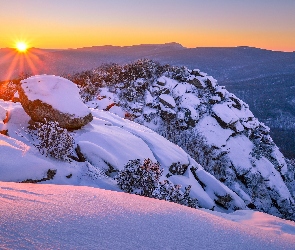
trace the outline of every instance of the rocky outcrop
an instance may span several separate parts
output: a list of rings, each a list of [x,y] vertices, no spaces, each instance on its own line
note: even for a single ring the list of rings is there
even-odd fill
[[[269,128],[257,120],[249,109],[248,105],[234,95],[228,92],[223,86],[219,86],[215,79],[198,70],[190,70],[184,67],[167,67],[165,72],[160,75],[146,79],[147,85],[144,91],[140,93],[143,97],[139,98],[143,112],[133,113],[132,108],[138,101],[134,99],[130,101],[124,91],[117,88],[113,93],[115,99],[120,99],[118,104],[127,112],[133,115],[135,122],[145,125],[181,147],[210,173],[241,197],[250,209],[254,209],[285,218],[295,220],[294,186],[293,182],[294,176],[287,167],[286,160],[277,147],[270,136]],[[217,199],[221,206],[231,201],[225,194]],[[177,171],[173,165],[170,173],[174,176],[180,174],[184,171]],[[160,68],[152,69],[154,73]],[[118,83],[107,83],[115,86]],[[173,106],[170,100],[174,100]],[[196,179],[200,177],[195,175]]]
[[[55,170],[48,169],[47,174],[46,172],[46,177],[45,177],[41,179],[36,180],[34,179],[35,180],[31,179],[27,179],[23,181],[19,182],[22,183],[36,183],[43,182],[48,180],[52,180],[56,174],[57,171]]]
[[[35,121],[44,122],[44,120],[51,121],[55,121],[59,123],[59,126],[68,129],[78,129],[87,124],[93,119],[92,115],[88,108],[84,104],[80,98],[78,89],[75,84],[61,77],[43,75],[41,76],[37,76],[31,77],[22,81],[18,91],[21,104],[28,115]]]

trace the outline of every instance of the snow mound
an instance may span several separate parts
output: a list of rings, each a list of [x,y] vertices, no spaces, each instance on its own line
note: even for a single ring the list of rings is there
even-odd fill
[[[247,211],[239,211],[233,214],[226,215],[214,212],[197,210],[176,204],[138,196],[94,188],[55,185],[21,184],[0,182],[0,211],[1,215],[0,226],[0,248],[7,249],[108,249],[255,249],[294,249],[295,239],[295,223],[286,221],[260,213]]]
[[[79,93],[79,88],[72,82],[64,78],[52,75],[36,75],[21,81],[21,85],[19,89],[20,101],[25,110],[33,120],[41,122],[45,119],[59,122],[60,126],[63,127],[73,129],[79,128],[92,120],[91,114],[87,106],[83,103]]]
[[[21,81],[22,87],[25,93],[31,101],[40,100],[50,105],[54,108],[59,110],[64,113],[68,113],[80,117],[88,115],[89,111],[86,105],[83,103],[79,94],[79,88],[74,84],[70,81],[62,77],[51,75],[36,75]]]
[[[40,180],[46,176],[46,172],[50,169],[56,169],[56,167],[50,162],[40,158],[34,155],[30,152],[31,148],[25,144],[21,142],[6,136],[0,134],[0,160],[1,158],[0,167],[0,175],[1,181],[12,181],[17,182],[24,181],[28,179]]]

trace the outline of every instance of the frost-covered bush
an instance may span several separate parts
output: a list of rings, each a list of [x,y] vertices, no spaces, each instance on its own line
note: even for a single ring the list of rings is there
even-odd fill
[[[287,167],[286,179],[286,183],[288,187],[291,192],[290,192],[295,199],[295,159],[286,159]]]
[[[67,160],[69,156],[73,153],[74,140],[70,133],[66,129],[59,127],[59,123],[54,121],[45,121],[45,123],[37,122],[32,125],[28,131],[33,138],[34,142],[34,146],[36,146],[41,154],[45,154],[46,156],[50,156],[62,160]]]
[[[13,100],[13,98],[18,89],[21,80],[25,79],[31,76],[32,75],[25,73],[23,73],[18,76],[18,77],[8,81],[4,81],[0,82],[0,99],[2,99],[6,101]]]
[[[181,186],[179,185],[175,185],[168,180],[164,180],[163,182],[160,182],[158,186],[153,193],[153,197],[157,199],[164,200],[176,203],[190,207],[195,208],[197,207],[197,200],[190,197],[190,192],[191,186],[186,187],[184,193],[180,190]]]
[[[4,82],[0,83],[0,99],[7,101],[12,99],[14,95],[17,90],[17,84],[15,82],[11,81],[9,82]]]
[[[148,197],[153,197],[153,192],[157,187],[161,176],[163,171],[160,167],[159,163],[154,163],[149,159],[145,159],[143,163],[138,159],[134,160],[130,160],[126,165],[123,170],[119,172],[116,178],[118,186],[124,191],[129,193],[136,194]]]
[[[154,163],[149,159],[145,159],[143,163],[138,159],[135,160],[130,160],[126,165],[123,170],[119,172],[116,178],[117,183],[122,190],[129,193],[135,194],[158,199],[172,202],[176,203],[190,207],[195,208],[197,207],[197,200],[190,197],[190,192],[191,186],[186,187],[184,192],[180,191],[181,185],[175,185],[167,179],[162,182],[158,182],[163,173],[163,171],[160,167],[159,163]]]
[[[80,94],[83,102],[85,103],[92,100],[97,96],[98,88],[102,86],[102,78],[95,75],[93,71],[87,70],[89,71],[84,71],[80,73],[77,73],[71,76],[65,75],[63,76],[76,84],[80,90]]]

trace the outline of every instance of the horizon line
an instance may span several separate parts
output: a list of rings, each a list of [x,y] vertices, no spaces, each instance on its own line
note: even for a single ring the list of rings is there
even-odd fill
[[[60,50],[58,51],[67,50],[75,50],[91,48],[100,47],[112,47],[123,48],[141,46],[164,46],[175,45],[180,46],[184,49],[196,49],[201,48],[199,49],[206,48],[220,49],[233,48],[248,48],[257,49],[275,52],[291,53],[295,53],[295,50],[291,51],[275,50],[252,46],[247,45],[229,46],[207,46],[187,47],[184,46],[180,43],[174,42],[169,42],[165,43],[147,43],[128,45],[111,45],[113,44],[97,45],[78,47],[58,48],[51,48],[33,47],[29,47],[28,50],[32,49],[49,50]],[[14,49],[16,48],[10,47],[2,47],[1,49]]]

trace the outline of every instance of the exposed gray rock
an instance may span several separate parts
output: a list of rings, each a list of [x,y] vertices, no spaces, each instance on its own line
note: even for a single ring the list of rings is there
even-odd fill
[[[157,84],[161,86],[165,86],[166,82],[164,78],[162,77],[157,80]]]
[[[176,104],[175,105],[175,101],[172,96],[171,96],[167,94],[163,94],[159,96],[159,100],[164,106],[168,108],[173,108],[171,109],[175,108]]]
[[[188,83],[189,83],[193,85],[198,88],[204,88],[203,84],[196,78],[195,77],[191,77],[188,81]]]

